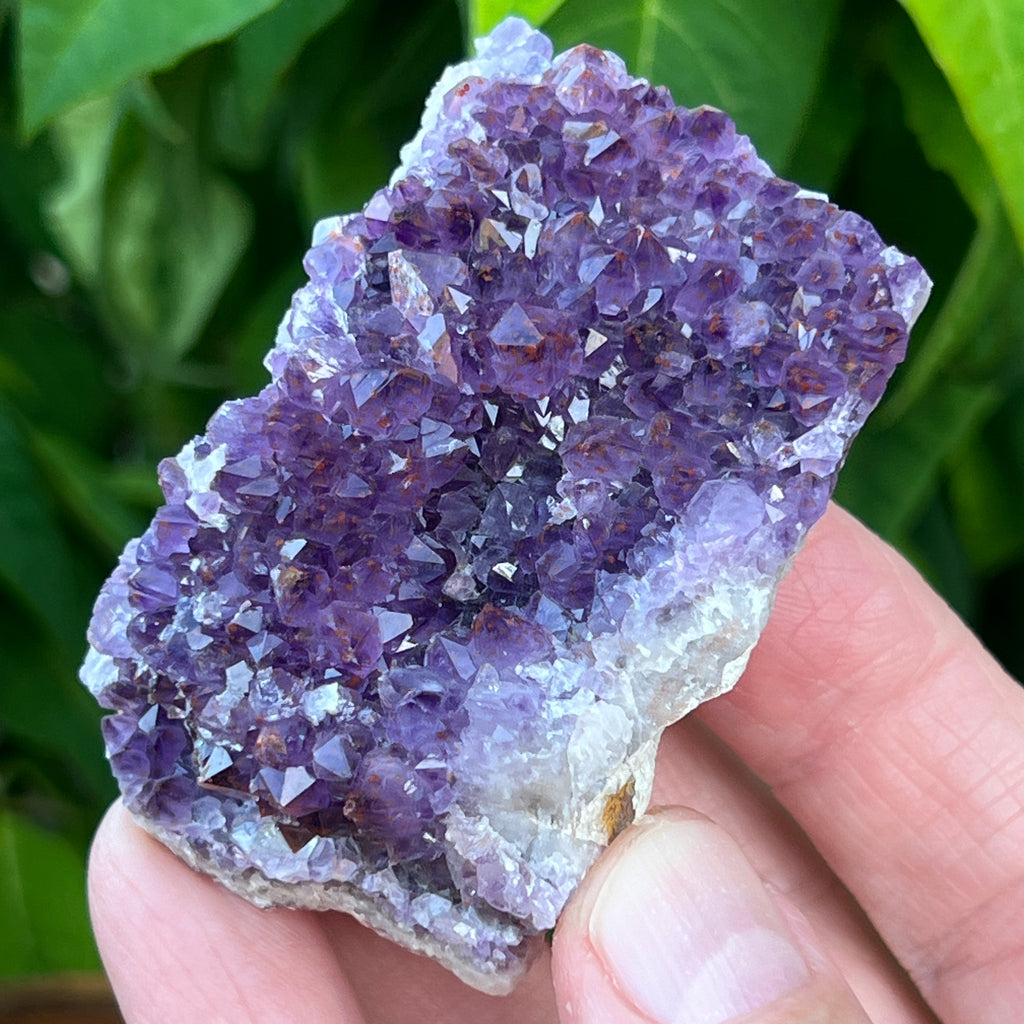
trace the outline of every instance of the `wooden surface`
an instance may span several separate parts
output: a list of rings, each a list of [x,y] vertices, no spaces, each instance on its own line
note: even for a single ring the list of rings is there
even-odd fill
[[[65,975],[0,983],[0,1024],[124,1024],[104,975],[84,975]]]

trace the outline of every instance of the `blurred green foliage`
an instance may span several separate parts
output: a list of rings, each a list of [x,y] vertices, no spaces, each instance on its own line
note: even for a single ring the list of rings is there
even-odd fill
[[[219,400],[255,391],[266,378],[260,363],[293,290],[302,284],[301,256],[315,218],[358,208],[386,179],[440,69],[463,54],[468,34],[486,30],[511,10],[528,15],[563,47],[585,41],[620,51],[634,70],[671,87],[678,102],[727,109],[778,171],[868,216],[889,241],[920,257],[936,281],[935,293],[889,395],[857,445],[841,482],[839,499],[911,556],[1013,671],[1024,669],[1016,640],[1024,613],[1024,59],[1024,0],[531,0],[177,0],[172,5],[116,0],[0,0],[0,602],[0,976],[91,968],[97,964],[86,924],[82,870],[89,834],[114,791],[101,753],[97,708],[75,678],[91,601],[126,540],[143,529],[156,504],[155,463],[199,431]]]

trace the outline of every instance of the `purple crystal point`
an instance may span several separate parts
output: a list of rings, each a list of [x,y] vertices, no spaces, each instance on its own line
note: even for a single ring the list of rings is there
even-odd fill
[[[847,449],[899,360],[931,284],[917,262],[886,246],[866,221],[775,177],[722,112],[676,108],[667,91],[630,77],[618,57],[583,46],[553,59],[549,40],[512,19],[479,43],[477,60],[446,71],[392,181],[358,214],[320,222],[305,264],[311,280],[295,297],[267,361],[273,380],[258,396],[222,406],[201,436],[160,467],[166,502],[143,537],[129,544],[97,602],[82,679],[112,715],[104,721],[108,753],[128,805],[143,824],[189,862],[256,902],[346,910],[488,991],[507,991],[612,832],[648,802],[657,740],[665,726],[736,681],[761,630],[779,580],[826,503]]]

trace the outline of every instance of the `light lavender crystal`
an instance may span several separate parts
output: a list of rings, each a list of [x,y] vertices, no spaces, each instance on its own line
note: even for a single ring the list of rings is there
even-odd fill
[[[83,679],[105,708],[106,749],[128,805],[142,824],[192,864],[257,903],[347,910],[403,944],[437,957],[474,986],[507,992],[600,849],[649,801],[655,750],[663,728],[737,680],[764,624],[778,582],[825,505],[850,442],[883,391],[930,286],[919,264],[884,244],[866,221],[776,177],[720,111],[676,109],[667,91],[630,77],[618,57],[582,46],[552,60],[548,39],[511,19],[479,43],[477,60],[446,71],[392,181],[358,214],[320,222],[305,262],[311,281],[297,293],[267,360],[273,382],[254,398],[228,403],[160,474],[166,500],[144,537],[130,543],[96,603]]]

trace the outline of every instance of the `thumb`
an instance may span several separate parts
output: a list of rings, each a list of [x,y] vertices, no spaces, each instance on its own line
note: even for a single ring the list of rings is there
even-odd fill
[[[693,812],[677,809],[654,813],[621,834],[597,863],[567,907],[557,927],[553,950],[556,993],[563,1024],[740,1024],[793,1024],[810,1020],[841,1024],[866,1024],[869,1020],[836,970],[812,945],[803,923],[798,938],[735,841],[717,825]]]

